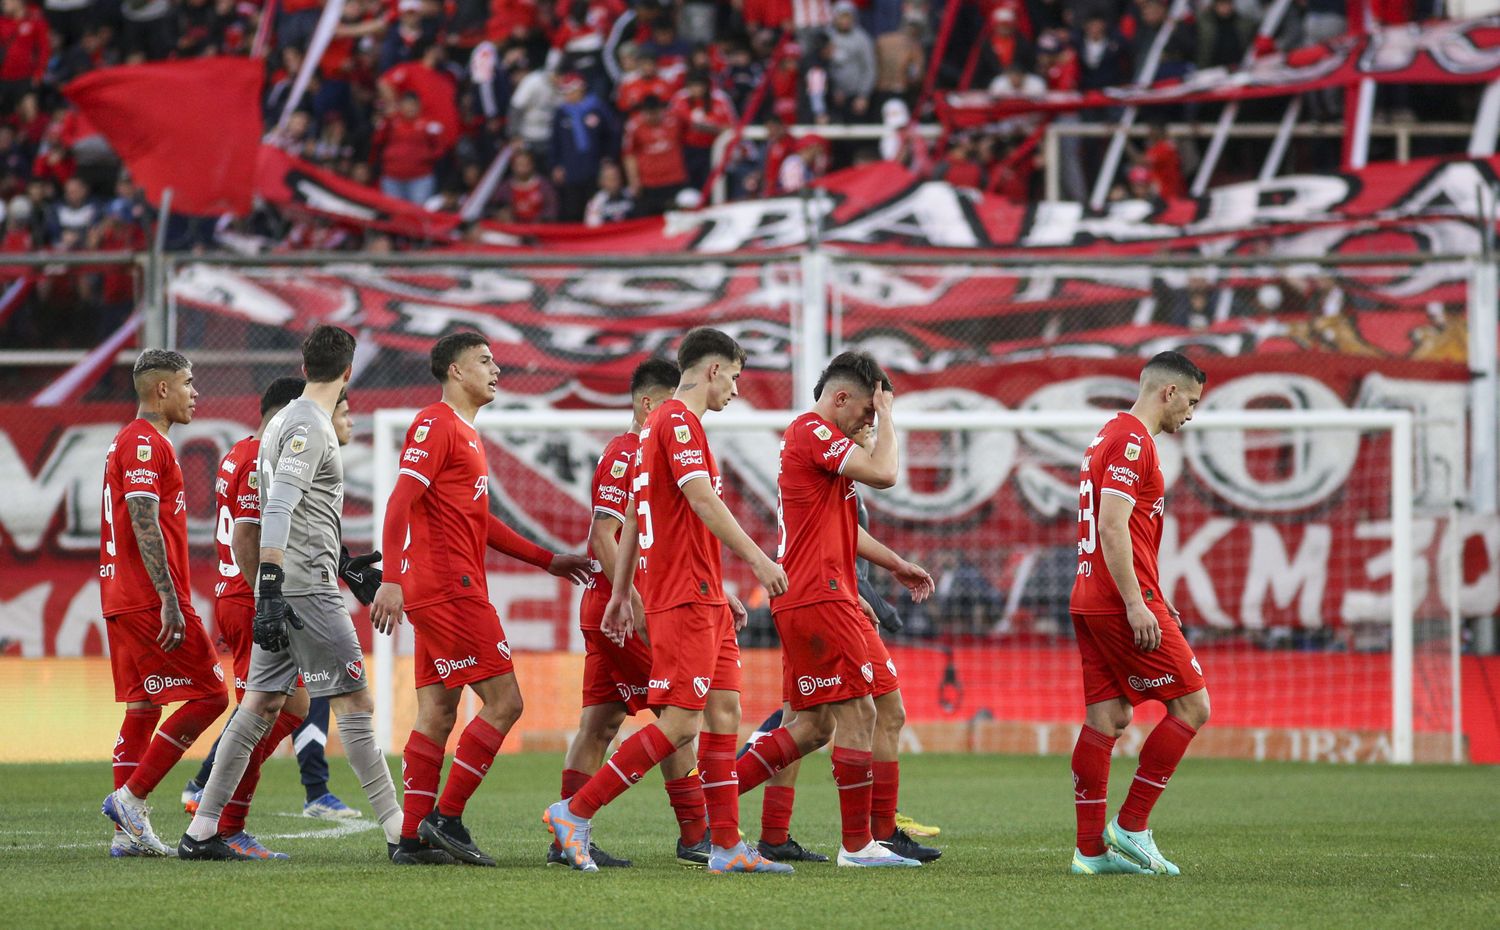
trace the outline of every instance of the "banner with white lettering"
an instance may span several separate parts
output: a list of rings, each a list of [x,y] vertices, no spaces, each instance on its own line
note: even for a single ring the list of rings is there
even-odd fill
[[[458,215],[426,211],[271,150],[261,160],[260,194],[278,206],[468,251],[622,255],[744,252],[795,248],[810,242],[814,226],[823,245],[848,252],[983,250],[1097,254],[1101,245],[1118,254],[1255,254],[1324,256],[1341,252],[1470,254],[1481,249],[1481,217],[1493,214],[1493,187],[1500,179],[1500,159],[1421,159],[1404,164],[1380,163],[1355,172],[1289,176],[1222,186],[1199,198],[1165,201],[1121,200],[1096,213],[1075,202],[1050,202],[1022,205],[943,182],[926,180],[891,162],[840,171],[819,181],[814,199],[790,197],[745,201],[594,228],[553,224],[529,226],[479,223],[458,243],[464,223]]]
[[[1124,86],[1084,91],[1049,91],[1038,97],[998,97],[982,90],[950,92],[936,99],[940,118],[951,127],[969,128],[1025,113],[1056,113],[1124,106],[1143,106],[1237,100],[1294,95],[1325,88],[1353,86],[1365,80],[1399,84],[1482,84],[1500,77],[1500,16],[1458,21],[1441,20],[1380,26],[1363,35],[1344,35],[1321,44],[1261,56],[1240,67],[1216,67],[1197,70],[1182,78],[1167,79],[1145,86]]]

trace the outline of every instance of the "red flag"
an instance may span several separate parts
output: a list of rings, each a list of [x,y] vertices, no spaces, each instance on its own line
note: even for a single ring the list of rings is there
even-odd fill
[[[262,129],[261,98],[264,65],[254,59],[218,57],[118,67],[91,72],[66,85],[63,92],[118,153],[153,205],[160,205],[162,193],[169,186],[173,191],[173,209],[188,214],[246,213],[251,209],[256,161]]]

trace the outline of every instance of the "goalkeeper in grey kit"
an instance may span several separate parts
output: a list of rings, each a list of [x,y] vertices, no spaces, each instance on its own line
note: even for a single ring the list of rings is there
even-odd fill
[[[399,838],[401,815],[391,774],[373,732],[373,706],[358,636],[337,587],[341,565],[340,524],[343,500],[343,466],[331,417],[351,378],[355,339],[338,327],[320,325],[303,341],[302,352],[307,384],[303,394],[270,420],[262,437],[259,466],[262,518],[252,655],[244,702],[224,731],[216,764],[195,815],[179,846],[180,859],[241,859],[218,836],[217,821],[259,741],[271,727],[300,674],[310,696],[328,696],[349,761],[386,835],[389,853]]]

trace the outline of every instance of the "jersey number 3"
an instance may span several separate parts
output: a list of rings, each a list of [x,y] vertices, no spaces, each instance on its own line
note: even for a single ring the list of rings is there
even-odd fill
[[[1091,480],[1083,480],[1080,485],[1080,498],[1079,521],[1081,528],[1077,551],[1081,554],[1091,554],[1095,551],[1097,543],[1097,524],[1095,512],[1094,487]]]

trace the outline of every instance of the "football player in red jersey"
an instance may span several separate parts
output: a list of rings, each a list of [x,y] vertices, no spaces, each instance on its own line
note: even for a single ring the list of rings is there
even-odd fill
[[[191,422],[197,396],[189,359],[174,351],[154,349],[142,352],[132,371],[139,404],[138,417],[122,429],[108,449],[104,473],[100,563],[100,590],[117,701],[128,706],[113,752],[114,791],[103,800],[102,811],[120,828],[111,846],[111,856],[171,855],[154,832],[144,800],[199,735],[223,713],[229,703],[222,670],[202,622],[192,607],[189,580],[186,506],[182,473],[168,433],[171,426]],[[179,702],[184,704],[157,729],[164,706]]]
[[[1161,855],[1147,826],[1148,816],[1195,734],[1209,719],[1210,704],[1201,669],[1182,632],[1180,615],[1158,582],[1158,555],[1163,528],[1165,487],[1154,436],[1161,432],[1175,433],[1191,419],[1207,378],[1202,370],[1182,354],[1168,351],[1154,356],[1141,372],[1139,396],[1131,410],[1112,419],[1089,446],[1081,468],[1077,574],[1070,604],[1083,673],[1085,719],[1072,758],[1078,839],[1070,871],[1076,874],[1129,873],[1179,874],[1179,868]],[[1112,748],[1131,721],[1133,706],[1148,700],[1163,701],[1168,714],[1144,742],[1129,793],[1117,817],[1106,826],[1108,780]]]
[[[886,665],[888,657],[861,605],[856,557],[861,554],[892,568],[918,601],[932,592],[931,575],[877,543],[859,526],[856,482],[877,488],[892,487],[898,475],[898,452],[889,379],[868,353],[845,352],[833,359],[816,384],[814,409],[796,418],[783,435],[778,476],[780,539],[778,557],[788,573],[789,591],[772,601],[773,616],[783,644],[784,697],[793,713],[789,723],[768,733],[739,758],[738,779],[742,793],[766,781],[801,756],[834,740],[832,759],[843,823],[838,865],[856,867],[918,866],[921,862],[879,842],[872,832],[873,741],[876,716],[874,695],[895,693],[895,680]],[[857,441],[873,424],[876,432],[871,444]]]
[[[475,332],[459,332],[440,339],[431,350],[431,371],[442,385],[442,399],[418,412],[406,436],[397,483],[389,502],[383,529],[383,548],[397,568],[387,573],[371,607],[372,622],[378,631],[391,632],[405,611],[415,629],[417,718],[403,755],[403,821],[400,841],[391,861],[401,865],[450,861],[489,866],[497,863],[477,847],[460,818],[468,801],[491,766],[507,734],[522,713],[522,699],[513,671],[510,646],[488,593],[485,566],[486,546],[580,584],[588,580],[588,561],[584,556],[549,552],[517,534],[490,511],[488,489],[490,474],[481,437],[472,422],[480,409],[495,399],[499,372],[486,339]],[[447,739],[457,723],[458,704],[467,684],[484,704],[462,731],[444,792],[437,792]]]
[[[583,706],[578,729],[565,757],[560,797],[571,798],[601,766],[607,750],[627,715],[645,709],[651,665],[651,648],[641,637],[611,638],[599,628],[612,590],[611,584],[641,430],[650,412],[671,398],[681,379],[676,364],[664,359],[648,359],[634,370],[631,382],[633,417],[631,429],[611,439],[601,456],[592,480],[590,496],[593,512],[589,546],[592,575],[580,607],[580,625],[586,649],[583,682]],[[705,803],[701,780],[696,776],[692,747],[683,746],[661,763],[665,786],[680,828],[677,850],[678,861],[690,866],[706,866],[709,852]],[[627,867],[630,863],[593,846],[590,855],[600,867]],[[547,864],[568,864],[561,847],[554,841],[548,853]],[[644,610],[637,596],[633,603],[637,610]]]
[[[786,591],[786,574],[746,534],[720,498],[721,477],[700,423],[704,411],[724,409],[734,396],[746,356],[742,348],[728,335],[702,326],[687,333],[677,351],[682,380],[673,398],[657,408],[643,426],[632,489],[634,507],[628,508],[602,628],[607,635],[623,636],[635,628],[634,581],[640,579],[646,631],[653,646],[647,704],[661,709],[659,719],[634,734],[572,798],[552,804],[542,816],[575,869],[597,871],[590,854],[590,817],[676,751],[699,738],[699,762],[711,832],[710,872],[791,872],[791,867],[764,859],[740,839],[734,761],[740,715],[740,662],[735,634],[745,623],[744,608],[722,585],[721,544],[747,563],[771,597]]]

